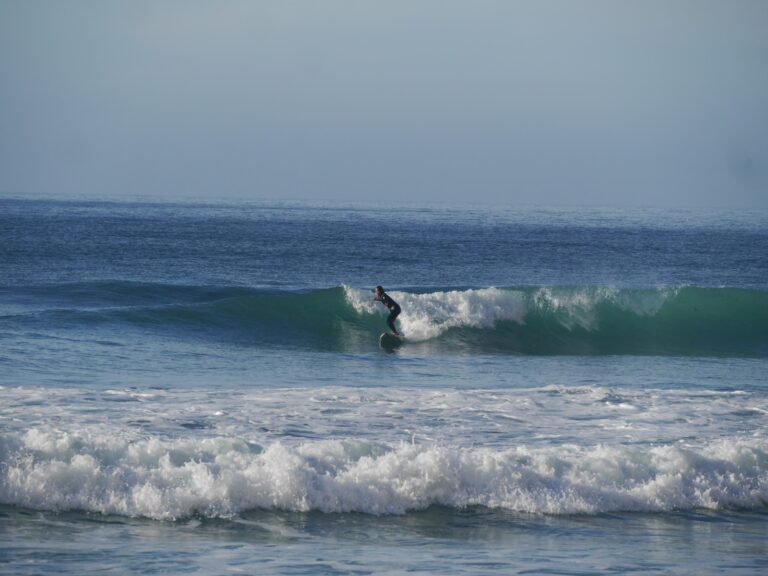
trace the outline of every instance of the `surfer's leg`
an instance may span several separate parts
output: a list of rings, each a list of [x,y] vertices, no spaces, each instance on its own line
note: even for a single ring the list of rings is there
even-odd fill
[[[394,325],[394,321],[393,314],[389,314],[391,315],[387,318],[387,323],[390,329],[394,335],[398,335],[398,333]]]
[[[397,309],[392,311],[389,315],[387,319],[387,323],[394,335],[399,335],[399,334],[395,327],[394,322],[395,318],[399,315],[400,311],[401,310]]]

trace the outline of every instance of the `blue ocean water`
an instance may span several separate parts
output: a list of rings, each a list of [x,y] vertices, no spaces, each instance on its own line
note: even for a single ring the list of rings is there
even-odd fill
[[[763,573],[768,561],[768,212],[745,211],[270,203],[182,203],[31,200],[4,198],[0,208],[0,572],[16,574],[111,572],[337,574],[356,573]],[[393,352],[378,347],[387,312],[371,298],[379,283],[404,309],[398,321],[406,342]]]

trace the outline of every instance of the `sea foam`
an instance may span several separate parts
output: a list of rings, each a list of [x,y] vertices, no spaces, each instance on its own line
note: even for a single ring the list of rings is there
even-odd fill
[[[488,287],[479,289],[453,290],[424,293],[415,293],[393,290],[391,294],[401,305],[403,312],[397,320],[410,340],[420,341],[435,338],[451,328],[474,328],[493,329],[499,321],[509,321],[523,326],[530,314],[547,314],[564,329],[571,330],[578,328],[589,331],[599,329],[599,306],[607,304],[638,316],[652,316],[658,313],[666,302],[677,294],[680,289],[661,289],[629,292],[609,287],[595,287],[569,288],[543,287],[533,290]],[[373,314],[381,311],[364,291],[344,286],[345,298],[359,314]]]
[[[511,320],[523,324],[526,311],[525,297],[522,291],[506,290],[491,287],[482,289],[454,290],[429,293],[411,293],[392,290],[391,295],[396,298],[404,311],[397,321],[410,340],[426,340],[437,337],[448,329],[458,327],[493,328],[498,320]],[[346,299],[358,313],[375,313],[378,309],[372,301],[361,291],[344,286]]]
[[[665,511],[685,509],[765,508],[768,498],[768,444],[762,439],[730,437],[696,448],[679,445],[642,446],[566,445],[543,447],[516,446],[508,449],[408,443],[390,445],[352,440],[310,441],[291,446],[276,441],[263,447],[238,438],[179,439],[171,440],[154,437],[137,441],[32,429],[22,434],[6,434],[0,438],[0,502],[42,510],[78,510],[170,520],[197,514],[209,517],[229,517],[250,509],[398,514],[438,505],[456,508],[479,506],[543,514],[590,514],[621,511]]]

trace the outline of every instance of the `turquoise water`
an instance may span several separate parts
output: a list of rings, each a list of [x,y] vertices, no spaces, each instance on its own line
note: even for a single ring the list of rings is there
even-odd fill
[[[395,209],[356,205],[135,203],[3,199],[0,210],[0,571],[15,574],[106,572],[313,573],[762,573],[768,565],[768,213],[742,212],[405,206]],[[387,317],[370,290],[381,283],[404,309],[397,322],[407,341],[393,353],[377,346]]]

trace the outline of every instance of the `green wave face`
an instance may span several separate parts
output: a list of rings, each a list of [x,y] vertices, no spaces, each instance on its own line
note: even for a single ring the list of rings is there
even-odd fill
[[[419,353],[501,353],[535,355],[571,354],[586,355],[622,354],[767,357],[768,353],[768,292],[744,289],[691,287],[646,289],[627,289],[588,287],[527,287],[523,288],[439,289],[427,292],[393,290],[388,293],[401,304],[402,312],[396,323],[407,338],[403,349]],[[303,292],[266,291],[244,288],[212,288],[104,283],[85,287],[51,287],[52,305],[12,316],[15,320],[62,325],[126,325],[145,330],[159,330],[177,335],[238,342],[250,346],[288,346],[308,349],[359,352],[378,348],[378,335],[386,329],[386,309],[373,301],[371,291],[344,286]]]
[[[474,351],[512,353],[538,355],[559,354],[600,355],[604,354],[768,356],[768,293],[741,289],[709,289],[689,287],[670,289],[629,289],[557,287],[553,288],[495,289],[439,292],[427,295],[405,296],[404,313],[405,331],[442,347]],[[412,321],[406,316],[409,300],[413,300],[418,320]]]

